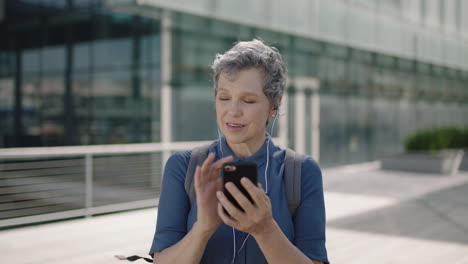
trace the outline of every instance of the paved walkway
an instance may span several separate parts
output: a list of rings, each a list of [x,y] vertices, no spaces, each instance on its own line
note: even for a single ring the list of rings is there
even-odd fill
[[[352,264],[357,263],[439,263],[468,264],[468,172],[463,172],[453,176],[447,176],[406,173],[365,168],[348,167],[323,170],[327,213],[327,245],[331,262]],[[81,263],[128,263],[114,259],[116,254],[129,255],[138,254],[146,256],[154,232],[157,210],[155,208],[82,219],[8,230],[0,232],[0,245],[1,263],[29,264]],[[133,263],[147,263],[141,260]]]

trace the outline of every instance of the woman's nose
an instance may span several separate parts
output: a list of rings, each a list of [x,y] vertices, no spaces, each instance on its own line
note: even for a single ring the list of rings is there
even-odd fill
[[[235,101],[231,102],[231,103],[229,107],[229,112],[234,116],[238,116],[242,114],[242,111],[240,103],[236,101]]]

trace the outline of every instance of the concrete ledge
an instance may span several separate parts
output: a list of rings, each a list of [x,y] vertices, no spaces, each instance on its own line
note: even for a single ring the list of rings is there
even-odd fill
[[[376,170],[381,168],[381,162],[380,160],[377,160],[373,161],[360,163],[350,164],[340,166],[325,168],[322,169],[322,173],[325,174],[346,174],[357,173],[361,172],[368,171]]]

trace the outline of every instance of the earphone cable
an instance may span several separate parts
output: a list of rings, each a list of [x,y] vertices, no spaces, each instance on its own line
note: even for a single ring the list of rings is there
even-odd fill
[[[267,178],[268,172],[269,162],[270,156],[269,147],[271,140],[275,123],[278,116],[276,112],[271,128],[270,133],[269,135],[267,131],[267,135],[269,136],[267,144],[267,158],[265,172],[264,176],[265,182],[265,192],[268,196],[268,176]],[[232,226],[233,240],[233,256],[231,264],[235,264],[234,263],[236,257],[241,251],[245,245],[245,244],[247,240],[250,236],[250,234],[247,235],[238,251],[236,253],[236,243],[235,230]],[[219,129],[218,127],[219,147],[220,145],[221,156],[224,156],[221,141],[221,134]]]
[[[269,146],[272,136],[275,123],[275,122],[277,118],[278,114],[276,112],[271,128],[267,145],[267,159],[265,171],[265,177],[264,175],[265,181],[265,192],[267,195],[269,194],[268,189],[268,179],[267,174],[269,166],[269,161],[270,157],[269,150]]]

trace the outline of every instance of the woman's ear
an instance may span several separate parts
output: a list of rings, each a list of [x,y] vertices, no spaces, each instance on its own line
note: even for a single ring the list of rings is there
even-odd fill
[[[278,106],[281,105],[282,100],[282,96],[281,95],[278,99]]]
[[[275,107],[274,106],[270,112],[270,114],[272,117],[276,115],[277,111],[277,108]]]
[[[280,104],[281,106],[282,97],[279,97],[278,100],[278,105],[277,107],[273,107],[272,111],[271,112],[271,116],[274,116],[278,113],[279,109]]]

